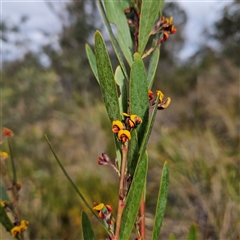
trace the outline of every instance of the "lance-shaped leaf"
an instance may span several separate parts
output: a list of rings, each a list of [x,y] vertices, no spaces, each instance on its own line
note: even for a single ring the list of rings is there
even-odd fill
[[[151,117],[149,121],[143,138],[140,149],[139,154],[141,158],[142,153],[143,154],[146,149],[147,144],[151,134],[154,122],[155,122],[156,114],[158,109],[159,97],[160,96],[157,96],[156,101]]]
[[[128,160],[128,172],[129,172],[131,176],[133,176],[138,160],[139,152],[138,139],[137,135],[137,131],[135,130],[134,129],[131,133],[131,141],[129,143]]]
[[[116,85],[112,68],[108,53],[104,41],[100,32],[96,30],[95,37],[95,50],[96,62],[98,74],[102,95],[109,118],[111,122],[114,120],[121,120],[121,118],[118,100],[117,86]]]
[[[160,52],[159,48],[161,47],[159,45],[153,52],[151,56],[149,65],[147,79],[148,77],[148,89],[151,90],[153,83],[155,75],[159,61]]]
[[[86,52],[90,66],[95,77],[99,84],[99,82],[97,68],[96,63],[96,59],[94,54],[91,48],[87,43],[85,46],[85,48]]]
[[[119,61],[121,67],[125,77],[128,79],[127,71],[126,70],[122,56],[121,51],[121,50],[117,41],[113,33],[112,29],[108,20],[105,12],[104,7],[101,0],[98,0],[99,8],[103,18],[105,25],[106,26],[110,36],[111,41],[117,57]]]
[[[192,225],[191,226],[188,234],[188,238],[186,239],[191,240],[197,240],[197,230],[196,223],[192,223]]]
[[[84,240],[96,240],[93,229],[92,228],[91,223],[86,213],[83,210],[82,215],[82,235]]]
[[[147,174],[148,162],[148,157],[146,153],[145,152],[143,159],[138,163],[130,189],[126,200],[126,204],[125,208],[123,212],[121,224],[120,235],[119,239],[129,239],[135,221],[137,216],[145,184]]]
[[[0,202],[1,200],[4,201],[10,201],[6,188],[2,185],[2,182],[0,182]]]
[[[159,96],[157,96],[156,101],[156,103],[150,119],[148,123],[147,128],[144,135],[140,148],[137,162],[139,162],[142,158],[145,152],[147,144],[151,134],[152,130],[156,115],[159,101]],[[133,162],[131,165],[134,171],[134,166],[138,163]]]
[[[148,124],[149,112],[148,88],[148,83],[144,64],[142,60],[140,55],[136,52],[134,55],[134,62],[133,62],[131,71],[130,76],[130,85],[129,89],[130,95],[130,112],[131,114],[135,114],[142,118],[142,123],[138,126],[137,130],[138,134],[138,141],[140,145],[141,143]]]
[[[115,78],[116,82],[118,85],[120,92],[119,100],[120,110],[121,115],[124,111],[126,114],[127,110],[127,82],[122,71],[121,67],[119,65],[116,69],[115,74]]]
[[[130,66],[132,63],[132,41],[129,28],[126,17],[122,8],[121,4],[119,0],[104,0],[104,4],[108,21],[116,25],[117,31],[117,37],[116,37],[120,47],[126,59]]]
[[[159,12],[162,7],[164,3],[164,0],[152,1],[146,0],[142,0],[141,10],[141,14],[139,30],[139,44],[138,51],[142,56],[142,52],[143,53],[149,38],[149,35],[151,31],[154,26],[154,24],[157,19]]]
[[[69,182],[72,186],[76,192],[80,197],[85,204],[88,208],[96,217],[98,219],[97,215],[95,213],[90,205],[86,200],[73,181],[62,164],[55,152],[47,136],[45,135],[46,140],[49,146],[51,151],[55,158],[59,166],[68,180]]]
[[[164,164],[161,181],[160,184],[160,188],[158,196],[157,206],[156,208],[154,224],[152,236],[152,240],[158,239],[165,211],[167,202],[168,191],[169,175],[168,164],[166,161]]]
[[[12,222],[10,220],[3,206],[0,203],[0,223],[4,226],[7,231],[10,231],[14,226]]]

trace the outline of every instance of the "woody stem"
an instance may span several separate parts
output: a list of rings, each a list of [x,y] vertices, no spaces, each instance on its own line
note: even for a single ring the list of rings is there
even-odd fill
[[[144,239],[142,240],[146,239],[145,232],[145,207],[144,192],[142,196],[139,212],[140,218],[140,225],[139,223],[140,227],[139,225],[140,235],[141,239]]]
[[[125,206],[124,203],[123,198],[124,200],[124,195],[123,191],[124,187],[124,182],[126,166],[127,161],[128,147],[128,141],[127,141],[122,149],[122,158],[121,169],[119,187],[119,194],[118,209],[116,221],[116,228],[115,233],[114,240],[118,240],[119,238],[119,233],[121,224],[121,220],[124,207]]]

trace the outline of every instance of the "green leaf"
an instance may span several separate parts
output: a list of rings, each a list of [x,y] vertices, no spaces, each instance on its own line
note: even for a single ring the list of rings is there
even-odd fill
[[[120,92],[119,100],[120,110],[121,115],[124,111],[126,114],[127,110],[127,82],[121,69],[119,65],[116,69],[115,74],[115,79],[117,84],[118,84]]]
[[[124,63],[121,52],[121,50],[117,41],[113,33],[112,29],[108,20],[102,3],[101,0],[98,0],[99,8],[103,18],[105,25],[106,26],[110,36],[111,41],[117,57],[123,72],[126,79],[128,80],[128,76]]]
[[[126,204],[125,208],[123,212],[121,224],[120,235],[119,239],[129,239],[137,214],[139,209],[143,191],[144,189],[147,174],[148,162],[148,157],[146,153],[145,153],[141,161],[137,165],[133,180],[126,200]]]
[[[90,211],[94,214],[97,219],[101,222],[98,217],[95,213],[92,208],[88,203],[82,194],[74,183],[70,176],[68,174],[61,162],[57,156],[47,136],[45,135],[46,140],[58,164],[66,177],[76,192],[80,197]]]
[[[95,52],[97,69],[99,78],[100,86],[104,103],[107,110],[108,115],[111,122],[114,120],[121,120],[120,110],[119,106],[117,89],[111,64],[107,50],[104,41],[100,32],[96,30],[95,37]]]
[[[192,223],[192,224],[189,231],[187,240],[197,240],[197,230],[196,223]]]
[[[93,229],[92,228],[91,223],[86,213],[83,210],[82,215],[82,235],[84,240],[96,240]]]
[[[164,3],[164,0],[152,1],[146,0],[142,0],[141,10],[141,14],[139,30],[139,44],[138,51],[141,56],[144,51],[149,38],[149,35],[151,31],[154,26],[154,24],[157,19],[159,13]]]
[[[8,145],[10,154],[11,164],[12,168],[13,176],[12,182],[15,183],[17,183],[17,179],[16,170],[14,159],[13,152],[11,145],[10,139],[8,137],[7,141],[8,139]]]
[[[119,0],[104,0],[104,5],[106,10],[106,14],[109,21],[115,25],[117,29],[117,38],[116,36],[119,45],[129,65],[131,65],[133,60],[132,55],[132,41],[129,28],[126,17],[122,8],[121,4]]]
[[[148,123],[148,125],[144,134],[144,136],[141,144],[140,153],[139,151],[140,156],[143,154],[146,149],[147,144],[151,134],[152,130],[155,120],[159,101],[159,96],[157,96],[155,105],[150,119]]]
[[[2,181],[0,181],[0,200],[3,201],[10,201],[6,188],[2,185]]]
[[[160,53],[159,47],[161,46],[158,46],[153,52],[151,56],[151,57],[148,70],[148,77],[147,75],[148,81],[148,89],[151,90],[153,83],[156,71],[158,66]]]
[[[97,68],[96,63],[96,59],[94,54],[92,50],[88,44],[86,44],[85,47],[86,52],[90,66],[94,75],[96,78],[96,79],[98,82],[99,83]]]
[[[121,0],[121,6],[123,11],[126,9],[130,7],[130,5],[129,0]]]
[[[138,134],[138,141],[140,145],[141,143],[148,124],[149,112],[148,88],[148,83],[144,64],[142,60],[140,55],[138,53],[134,53],[134,61],[132,65],[130,76],[130,85],[129,89],[130,95],[130,112],[131,114],[135,114],[142,118],[142,123],[138,126],[137,130]]]
[[[164,164],[162,175],[158,197],[157,205],[155,214],[154,227],[153,226],[152,240],[158,239],[162,223],[166,207],[167,201],[168,192],[169,176],[168,164],[166,161]]]
[[[148,141],[150,137],[153,126],[155,119],[157,111],[157,106],[159,102],[159,98],[157,95],[156,102],[156,103],[150,119],[148,123],[148,125],[143,138],[139,152],[139,156],[137,162],[141,161],[142,158],[145,152]],[[132,163],[131,166],[135,166],[133,165],[137,163]]]
[[[137,131],[135,130],[134,129],[131,133],[131,141],[129,141],[128,159],[128,174],[129,172],[132,177],[134,175],[134,171],[136,167],[139,154],[139,149],[138,142]]]
[[[14,226],[10,219],[9,218],[4,208],[5,207],[2,207],[1,203],[0,206],[0,221],[3,226],[4,226],[7,231],[10,231]]]

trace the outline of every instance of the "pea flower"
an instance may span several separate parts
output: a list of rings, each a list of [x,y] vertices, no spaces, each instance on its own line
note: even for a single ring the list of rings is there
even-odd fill
[[[118,133],[118,139],[123,143],[124,143],[129,140],[131,139],[131,135],[129,131],[127,130],[120,130]]]
[[[112,123],[112,131],[115,133],[117,133],[124,128],[124,126],[122,122],[118,120],[114,121]]]

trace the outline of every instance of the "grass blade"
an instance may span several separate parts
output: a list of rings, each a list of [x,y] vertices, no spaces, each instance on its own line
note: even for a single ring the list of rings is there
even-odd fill
[[[197,240],[197,230],[196,223],[192,223],[192,224],[189,231],[187,240]]]

